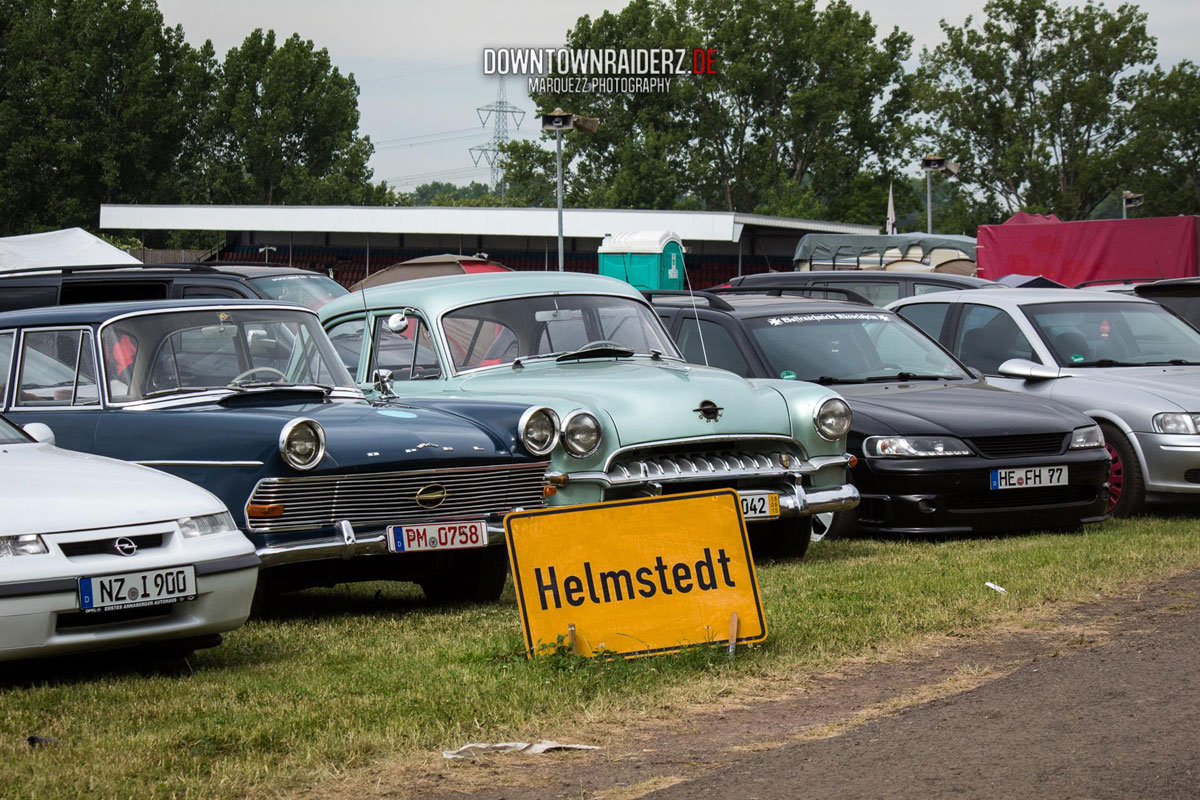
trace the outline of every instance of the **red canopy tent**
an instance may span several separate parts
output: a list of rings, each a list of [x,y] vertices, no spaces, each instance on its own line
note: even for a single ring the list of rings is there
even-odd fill
[[[1013,273],[1045,276],[1070,286],[1084,282],[1136,278],[1189,277],[1199,275],[1197,253],[1200,248],[1200,233],[1194,216],[1064,222],[1056,218],[1020,212],[1004,224],[979,226],[977,256],[979,276],[994,279]]]

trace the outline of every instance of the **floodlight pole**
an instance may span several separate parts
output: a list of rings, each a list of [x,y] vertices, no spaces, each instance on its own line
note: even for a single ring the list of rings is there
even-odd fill
[[[556,134],[556,155],[557,167],[556,172],[557,194],[557,222],[558,230],[557,239],[558,261],[558,271],[564,271],[563,224],[563,188],[562,165],[562,129],[557,129]]]

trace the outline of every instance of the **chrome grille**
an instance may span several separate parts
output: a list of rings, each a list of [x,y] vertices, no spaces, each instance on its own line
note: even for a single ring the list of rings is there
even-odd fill
[[[759,451],[744,449],[702,449],[658,453],[641,451],[622,456],[615,460],[606,471],[609,481],[616,485],[644,481],[667,482],[719,481],[743,478],[777,477],[800,474],[807,465],[796,453],[783,450],[775,443],[775,449]]]
[[[248,503],[265,505],[282,504],[285,510],[280,516],[247,520],[251,532],[266,533],[327,527],[347,519],[356,528],[378,528],[386,525],[453,519],[485,518],[506,513],[516,508],[532,509],[543,507],[542,488],[546,462],[531,464],[490,466],[366,474],[263,479],[256,487]],[[446,499],[434,508],[423,508],[415,498],[419,491],[432,485],[446,488]]]

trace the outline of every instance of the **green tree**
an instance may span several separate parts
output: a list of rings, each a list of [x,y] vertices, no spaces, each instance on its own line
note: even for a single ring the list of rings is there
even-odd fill
[[[1124,188],[1145,194],[1145,204],[1138,213],[1145,216],[1200,213],[1200,127],[1196,123],[1196,115],[1200,105],[1200,67],[1190,61],[1183,61],[1167,72],[1157,67],[1149,74],[1134,107],[1136,130],[1133,146],[1126,152],[1126,173],[1132,177]],[[1118,197],[1115,203],[1119,215],[1120,201]]]
[[[331,62],[327,51],[294,34],[277,47],[275,32],[257,29],[238,47],[230,50],[221,64],[216,94],[205,123],[212,145],[212,159],[199,189],[208,202],[259,204],[395,204],[401,201],[385,184],[373,185],[367,163],[374,149],[368,137],[359,135],[358,87],[352,75],[343,75]]]
[[[1086,218],[1121,182],[1121,154],[1129,141],[1131,105],[1142,79],[1138,69],[1155,58],[1155,41],[1146,31],[1146,14],[1128,3],[1109,11],[1091,0],[1080,7],[1062,7],[1050,0],[990,0],[984,7],[984,18],[978,27],[970,16],[961,27],[941,22],[946,41],[922,55],[920,106],[930,113],[926,144],[963,165],[958,177],[968,188],[1001,202],[1011,212],[1023,208],[1041,208],[1068,220]]]
[[[876,43],[877,31],[868,14],[856,12],[843,0],[819,8],[814,0],[635,0],[618,12],[580,18],[565,40],[572,48],[714,48],[717,53],[717,75],[675,76],[668,92],[633,94],[534,94],[539,109],[561,108],[602,120],[596,136],[574,133],[564,137],[564,158],[570,178],[567,203],[630,208],[699,208],[790,213],[799,208],[813,216],[838,215],[862,205],[852,194],[866,184],[883,209],[888,182],[879,175],[903,153],[908,133],[903,121],[911,104],[910,82],[901,66],[911,50],[911,37],[895,29]],[[544,192],[544,150],[535,146],[510,151],[506,169],[510,187],[530,181]],[[876,177],[873,182],[856,180],[864,174]],[[553,178],[552,152],[548,175]]]
[[[154,0],[0,0],[0,142],[0,232],[12,234],[70,226],[95,227],[101,202],[176,202],[187,176],[196,170],[199,130],[196,124],[210,77],[209,50],[196,50],[185,44],[181,28],[166,28]]]
[[[501,206],[501,198],[492,192],[491,188],[486,184],[474,181],[465,186],[459,186],[448,182],[434,181],[416,186],[406,197],[407,203],[416,206],[440,206],[444,207],[463,206]]]

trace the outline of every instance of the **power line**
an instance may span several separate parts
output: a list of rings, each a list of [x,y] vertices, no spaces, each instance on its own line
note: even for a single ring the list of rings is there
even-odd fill
[[[526,112],[507,101],[505,80],[502,75],[499,80],[496,101],[476,109],[482,124],[486,126],[489,118],[494,119],[493,136],[489,142],[469,148],[475,164],[479,165],[482,158],[491,166],[492,189],[499,192],[502,198],[506,195],[501,180],[503,172],[501,153],[502,146],[509,140],[508,127],[508,118],[511,114],[518,129]]]

